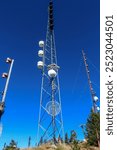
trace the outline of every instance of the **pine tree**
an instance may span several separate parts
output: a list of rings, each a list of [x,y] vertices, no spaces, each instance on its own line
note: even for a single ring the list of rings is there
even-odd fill
[[[86,135],[87,141],[89,145],[98,146],[99,148],[100,134],[100,114],[99,113],[95,113],[91,111],[91,112],[87,120],[86,127]]]
[[[40,140],[39,144],[41,144],[39,145],[43,144],[43,137],[41,137]]]
[[[76,132],[73,130],[72,129],[70,138],[69,142],[72,143],[73,143],[74,140],[76,140],[77,136]]]
[[[19,150],[19,148],[17,148],[17,143],[13,140],[12,139],[10,143],[7,147],[6,144],[3,149],[4,150]]]
[[[79,142],[76,140],[74,140],[73,143],[72,149],[75,150],[80,150]]]
[[[65,143],[68,144],[69,142],[68,134],[66,132],[65,137]]]
[[[30,147],[31,143],[31,137],[29,135],[28,142],[28,149]]]

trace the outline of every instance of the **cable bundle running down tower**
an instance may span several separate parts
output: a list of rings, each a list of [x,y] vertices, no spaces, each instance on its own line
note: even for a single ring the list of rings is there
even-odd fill
[[[94,113],[98,113],[97,112],[99,108],[98,106],[97,108],[98,97],[97,97],[95,92],[94,91],[93,86],[92,88],[92,83],[90,79],[90,74],[89,67],[88,66],[86,57],[84,52],[82,49],[82,53],[83,57],[86,70],[88,81],[91,94],[93,105],[92,110]]]
[[[38,56],[42,58],[42,60],[37,63],[38,68],[42,70],[42,81],[40,99],[39,119],[38,126],[37,141],[38,141],[40,145],[43,142],[53,141],[55,144],[59,139],[63,140],[64,138],[63,120],[62,115],[61,102],[60,93],[59,80],[58,71],[60,67],[57,64],[56,50],[54,32],[54,27],[53,8],[53,2],[54,1],[50,0],[48,10],[48,23],[47,28],[46,41],[41,41],[40,40],[39,45],[42,49],[38,51]]]

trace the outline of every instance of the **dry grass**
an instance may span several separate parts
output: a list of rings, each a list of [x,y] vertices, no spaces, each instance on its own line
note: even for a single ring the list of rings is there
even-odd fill
[[[70,145],[62,144],[55,146],[51,144],[45,144],[43,145],[39,146],[41,147],[35,148],[30,148],[20,149],[23,150],[72,150],[72,149]],[[80,144],[81,150],[101,150],[99,148],[95,147],[87,147],[86,143],[82,143]]]
[[[43,145],[39,146],[41,147],[35,148],[26,148],[21,150],[72,150],[70,146],[68,145],[62,144],[55,146],[51,144],[45,144]]]

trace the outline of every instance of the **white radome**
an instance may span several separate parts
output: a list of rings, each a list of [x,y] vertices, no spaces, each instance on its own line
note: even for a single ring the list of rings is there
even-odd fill
[[[48,75],[51,77],[56,77],[57,73],[55,70],[51,69],[48,71]]]
[[[37,67],[40,69],[42,69],[44,65],[42,61],[38,61],[37,63]]]
[[[44,52],[42,51],[44,50],[39,50],[38,52],[38,56],[41,57],[43,57]]]
[[[40,47],[44,47],[44,41],[39,41],[39,45]]]
[[[98,97],[96,96],[94,96],[94,101],[97,102],[98,101]]]

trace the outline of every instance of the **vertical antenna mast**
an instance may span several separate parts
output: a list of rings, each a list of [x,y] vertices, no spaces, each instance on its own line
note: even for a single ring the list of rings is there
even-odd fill
[[[42,141],[48,141],[52,140],[55,144],[57,141],[58,137],[64,138],[64,133],[63,124],[62,113],[61,102],[60,91],[59,80],[58,71],[60,67],[57,64],[56,50],[54,32],[54,26],[53,7],[53,2],[54,1],[50,0],[48,10],[48,23],[47,28],[46,41],[41,41],[40,40],[39,45],[42,49],[38,51],[38,55],[42,58],[42,61],[39,61],[37,64],[38,68],[42,70],[42,80],[41,89],[40,100],[39,119],[38,126],[37,141],[41,140],[40,141],[41,145],[42,143]]]
[[[84,52],[82,49],[82,53],[83,57],[86,70],[88,81],[89,87],[91,94],[92,101],[93,105],[93,108],[92,106],[93,110],[92,108],[93,112],[95,112],[96,114],[97,110],[97,105],[96,104],[98,100],[98,96],[97,98],[96,94],[93,89],[91,80],[90,79],[90,72],[88,66],[86,57]]]

